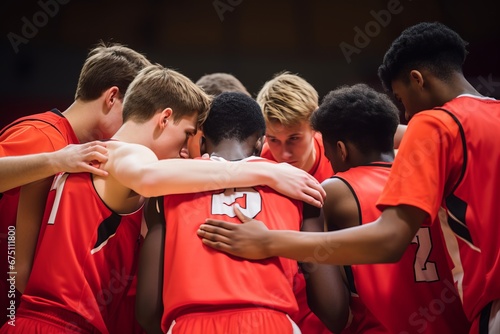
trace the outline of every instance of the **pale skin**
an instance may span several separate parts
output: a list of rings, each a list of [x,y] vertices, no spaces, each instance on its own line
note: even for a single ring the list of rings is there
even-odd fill
[[[82,144],[71,144],[60,150],[52,152],[26,155],[24,156],[12,156],[0,158],[0,178],[2,181],[0,184],[0,192],[2,192],[25,185],[32,182],[52,176],[59,172],[77,173],[78,172],[89,172],[101,176],[106,176],[107,172],[99,168],[100,164],[107,161],[107,151],[105,142],[92,141],[94,142]]]
[[[303,233],[291,231],[267,231],[263,223],[245,218],[242,224],[231,224],[209,219],[201,225],[198,233],[204,244],[231,254],[251,259],[260,259],[272,256],[281,256],[302,261],[343,265],[373,263],[388,263],[398,261],[422,224],[429,218],[429,214],[417,207],[406,205],[398,205],[385,209],[376,221],[364,225],[333,232],[321,233]],[[455,72],[450,80],[444,82],[427,70],[412,70],[408,73],[410,84],[394,79],[392,86],[394,94],[405,106],[407,118],[422,110],[430,109],[437,105],[441,105],[461,94],[481,95],[467,82],[462,73]]]

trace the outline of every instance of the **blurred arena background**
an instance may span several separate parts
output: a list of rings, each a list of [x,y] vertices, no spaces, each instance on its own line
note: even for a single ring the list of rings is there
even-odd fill
[[[142,1],[92,0],[38,0],[24,1],[4,0],[0,5],[2,36],[0,47],[0,128],[19,116],[44,111],[54,107],[64,110],[72,103],[79,71],[89,49],[100,40],[119,42],[146,54],[150,60],[178,70],[195,81],[205,73],[228,72],[238,77],[255,97],[262,84],[276,73],[285,70],[301,75],[317,89],[321,97],[339,85],[366,82],[381,91],[376,72],[385,51],[392,41],[404,28],[422,21],[439,21],[451,27],[469,42],[469,55],[464,68],[466,76],[482,94],[500,98],[500,26],[493,1],[383,0],[336,1],[316,0],[307,1],[289,0],[197,0],[175,1],[147,0]]]

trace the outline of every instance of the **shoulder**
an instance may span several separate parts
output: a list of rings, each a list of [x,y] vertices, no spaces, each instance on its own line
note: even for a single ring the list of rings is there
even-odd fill
[[[354,192],[346,180],[338,177],[333,177],[324,181],[322,185],[326,193],[326,199],[323,208],[325,216],[329,229],[340,229],[358,225],[359,216],[358,213],[358,206]]]

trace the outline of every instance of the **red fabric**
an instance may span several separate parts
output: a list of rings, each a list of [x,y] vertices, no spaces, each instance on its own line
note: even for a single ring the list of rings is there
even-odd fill
[[[453,283],[453,279],[448,264],[442,232],[438,223],[430,227],[421,228],[399,262],[392,264],[356,265],[351,266],[354,279],[354,285],[360,301],[390,333],[399,333],[406,332],[410,333],[443,334],[447,333],[451,334],[468,333],[469,325],[462,308],[460,299]],[[390,164],[374,164],[370,166],[363,166],[352,168],[345,172],[336,174],[337,177],[345,181],[352,190],[357,200],[362,224],[367,224],[377,219],[381,213],[375,204],[385,185],[390,173]]]
[[[164,208],[166,223],[163,296],[164,310],[162,322],[162,330],[167,331],[172,321],[180,316],[194,312],[225,310],[244,307],[266,308],[289,314],[296,312],[297,306],[292,287],[294,277],[298,269],[296,261],[276,257],[260,261],[251,261],[240,259],[212,249],[202,244],[196,233],[199,226],[208,217],[240,223],[231,206],[237,202],[246,215],[265,222],[270,229],[299,230],[302,220],[302,203],[283,196],[268,187],[256,187],[221,190],[217,191],[167,196],[164,197]]]
[[[119,314],[126,306],[133,280],[137,273],[137,263],[141,239],[140,234],[142,209],[127,215],[119,215],[111,211],[101,200],[94,188],[91,175],[87,173],[59,174],[55,179],[49,195],[32,271],[19,310],[48,307],[70,311],[79,315],[103,333],[108,333],[115,325],[117,320],[130,323],[132,330],[135,319],[126,317],[131,313]]]
[[[453,256],[456,282],[468,319],[473,320],[489,302],[500,299],[500,249],[498,245],[500,208],[498,201],[500,197],[500,137],[500,102],[495,100],[466,96],[460,96],[447,103],[442,107],[456,117],[457,122],[446,112],[440,109],[421,112],[411,120],[396,159],[389,181],[379,201],[379,208],[404,204],[412,205],[425,211],[433,218],[437,217],[439,205],[447,207],[449,225],[456,235],[447,245],[449,249],[459,248],[459,256]]]
[[[71,143],[78,143],[78,140],[68,121],[60,113],[50,112],[46,112],[21,118],[8,125],[0,131],[0,158],[6,156],[14,156],[53,151],[60,149]],[[13,298],[8,298],[8,293],[10,286],[7,282],[9,276],[7,273],[13,271],[9,269],[8,256],[8,241],[7,239],[10,228],[12,234],[16,225],[17,212],[19,197],[19,187],[8,191],[4,192],[0,198],[0,266],[2,273],[0,276],[0,309],[7,309],[10,305],[12,299],[18,306],[20,294]],[[7,319],[4,312],[0,320],[2,325]]]

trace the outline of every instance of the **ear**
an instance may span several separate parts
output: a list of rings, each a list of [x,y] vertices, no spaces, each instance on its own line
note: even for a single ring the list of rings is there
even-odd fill
[[[410,80],[413,84],[414,83],[421,88],[423,88],[424,84],[424,80],[423,76],[421,72],[417,70],[411,70],[410,75]]]
[[[170,118],[171,120],[172,114],[172,109],[170,108],[166,108],[159,113],[158,120],[158,126],[162,129],[164,129],[168,124]]]
[[[109,88],[103,93],[104,98],[104,102],[107,111],[111,110],[113,106],[117,103],[118,100],[121,100],[119,88],[115,86],[113,86]]]
[[[348,151],[347,147],[343,141],[337,141],[336,146],[337,149],[340,153],[341,158],[344,163],[347,159],[348,155]]]

